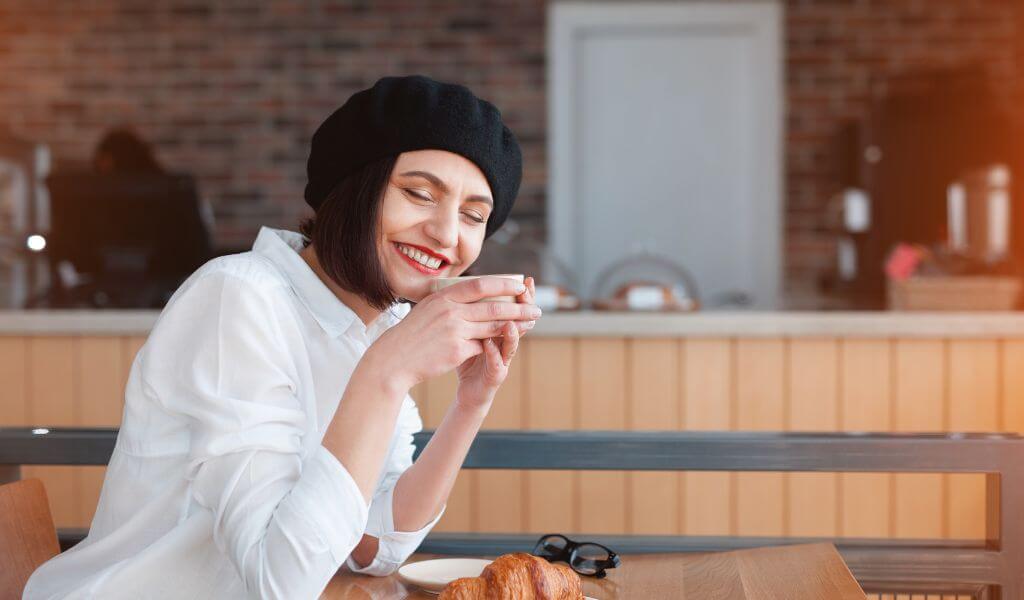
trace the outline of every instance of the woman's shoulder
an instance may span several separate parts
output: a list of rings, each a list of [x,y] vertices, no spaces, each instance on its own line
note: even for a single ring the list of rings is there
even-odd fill
[[[198,281],[211,276],[221,278],[227,277],[243,281],[255,286],[288,287],[288,280],[272,262],[261,255],[250,251],[240,253],[221,256],[210,260],[199,268],[185,283],[182,287],[194,281]]]
[[[274,315],[287,314],[291,311],[283,306],[291,304],[292,296],[287,279],[275,266],[263,257],[251,252],[216,257],[204,264],[183,282],[167,302],[154,329],[183,315],[190,321],[200,320],[200,315],[209,319],[216,318],[219,322],[252,320],[264,323]]]
[[[229,339],[262,340],[264,347],[276,347],[284,336],[296,327],[294,300],[287,282],[275,266],[261,257],[249,252],[213,258],[195,271],[175,292],[166,304],[151,331],[147,345],[151,353],[159,351],[169,352],[168,361],[183,348],[193,348],[204,343],[219,344]]]

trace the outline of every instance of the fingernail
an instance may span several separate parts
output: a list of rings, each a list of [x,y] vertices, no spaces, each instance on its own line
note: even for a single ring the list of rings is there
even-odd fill
[[[534,319],[540,318],[542,315],[542,310],[539,308],[534,307],[530,312],[530,316]]]
[[[516,293],[519,294],[524,293],[527,289],[525,285],[521,283],[517,283],[516,288]]]
[[[536,321],[528,321],[524,323],[523,328],[529,330],[527,329],[532,329],[535,325]]]

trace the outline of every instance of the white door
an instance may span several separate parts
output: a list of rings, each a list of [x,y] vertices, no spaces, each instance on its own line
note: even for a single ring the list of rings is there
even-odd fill
[[[776,307],[780,275],[781,203],[781,100],[780,11],[776,3],[554,3],[549,10],[549,242],[553,251],[576,271],[584,295],[590,294],[597,276],[608,264],[642,247],[677,260],[693,273],[705,301],[730,292],[746,292],[758,308]]]

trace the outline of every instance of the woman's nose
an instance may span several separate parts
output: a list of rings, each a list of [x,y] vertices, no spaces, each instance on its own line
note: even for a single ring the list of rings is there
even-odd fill
[[[457,245],[459,232],[458,213],[450,211],[439,211],[426,225],[426,233],[443,248],[451,248]]]

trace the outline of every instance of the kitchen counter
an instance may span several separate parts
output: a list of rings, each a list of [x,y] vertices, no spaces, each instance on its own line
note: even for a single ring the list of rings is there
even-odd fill
[[[659,314],[584,312],[549,313],[541,319],[531,336],[542,337],[626,337],[649,338],[680,337],[817,337],[872,338],[887,337],[910,338],[1024,338],[1024,312],[990,313],[844,312],[705,312],[689,314]],[[0,335],[146,335],[156,322],[159,312],[146,310],[82,310],[34,311],[0,311]]]

